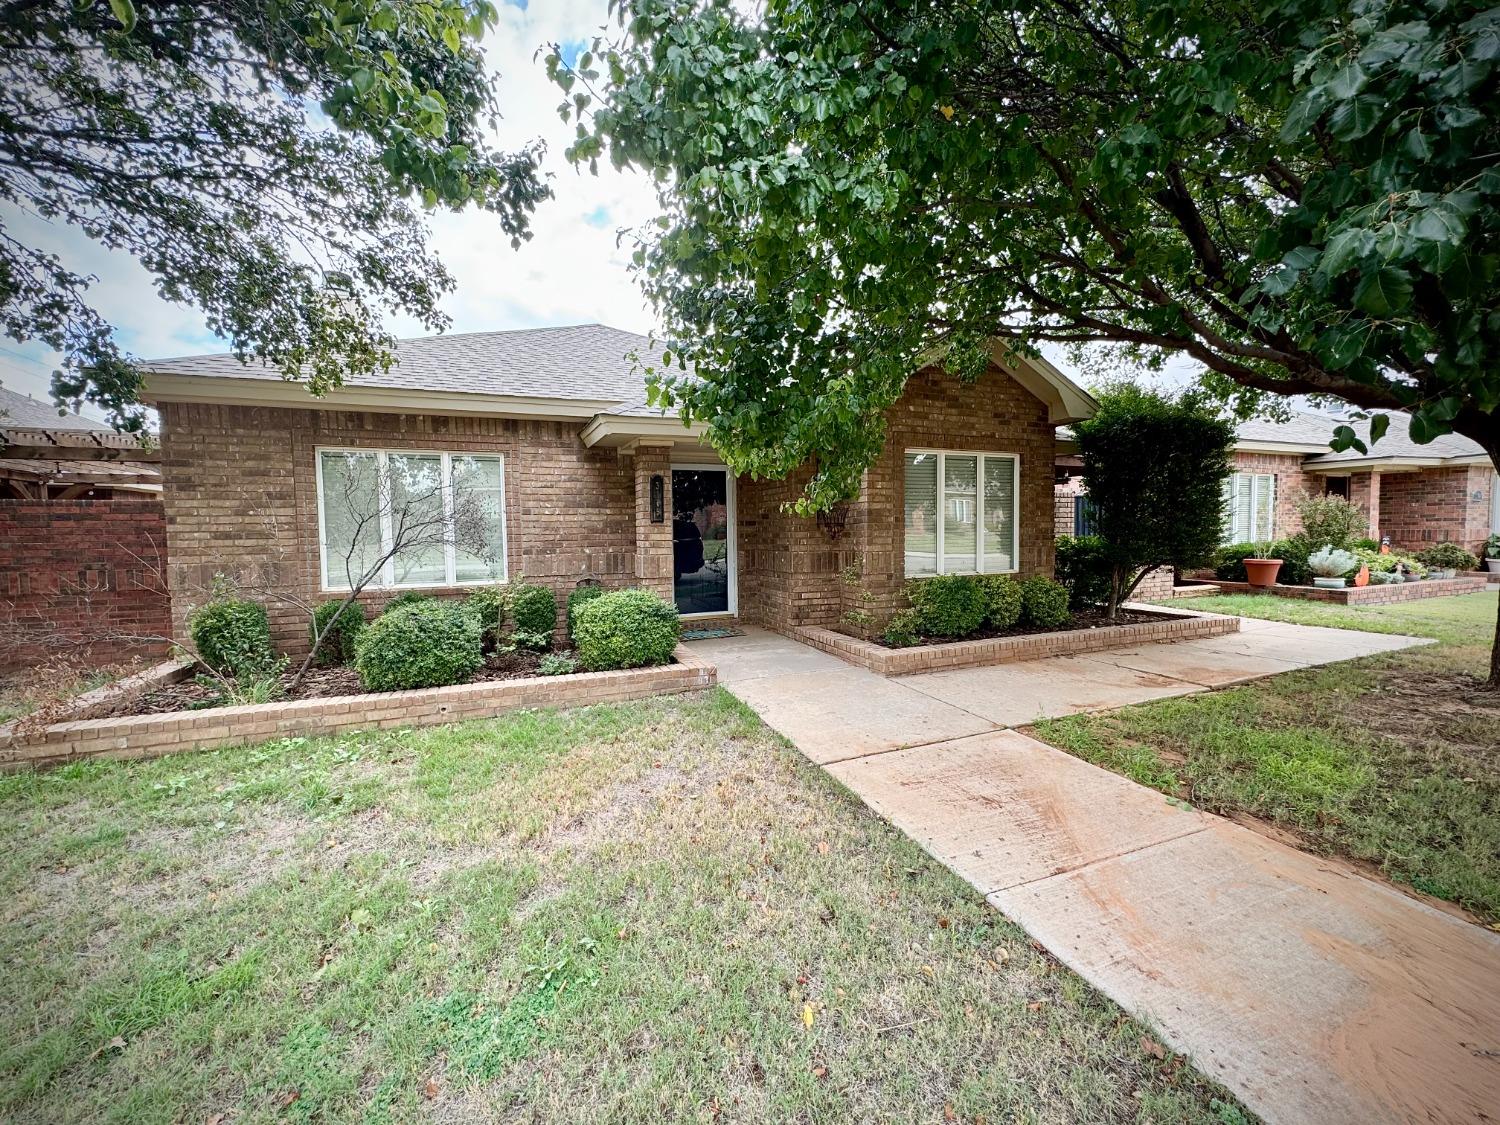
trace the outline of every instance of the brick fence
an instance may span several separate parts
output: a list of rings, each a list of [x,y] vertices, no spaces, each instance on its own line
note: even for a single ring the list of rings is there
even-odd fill
[[[1487,589],[1487,579],[1482,576],[1461,576],[1450,579],[1433,579],[1395,584],[1372,584],[1362,587],[1348,587],[1336,589],[1276,584],[1269,588],[1251,586],[1247,583],[1213,579],[1219,593],[1227,594],[1262,594],[1345,605],[1387,605],[1451,595],[1482,592]]]
[[[132,655],[160,655],[166,646],[149,642],[120,643],[115,637],[166,636],[170,630],[169,602],[165,587],[165,524],[161,501],[144,500],[0,500],[0,647],[0,668],[31,662],[62,650],[101,663]]]

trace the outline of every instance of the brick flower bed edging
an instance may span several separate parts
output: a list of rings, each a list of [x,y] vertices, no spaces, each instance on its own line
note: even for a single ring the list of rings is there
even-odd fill
[[[792,635],[812,646],[883,675],[892,676],[1030,660],[1132,647],[1144,643],[1171,642],[1219,636],[1240,631],[1238,617],[1173,610],[1152,606],[1148,611],[1160,620],[1109,627],[1069,630],[1008,637],[969,640],[895,649],[812,625],[795,629]],[[1135,612],[1148,612],[1147,607],[1126,604]]]
[[[1349,587],[1334,589],[1276,584],[1270,588],[1254,587],[1244,582],[1215,580],[1223,594],[1267,594],[1275,596],[1353,606],[1396,604],[1436,597],[1485,591],[1488,583],[1484,577],[1478,575],[1389,584],[1372,584],[1362,587]]]
[[[647,668],[485,682],[419,690],[356,695],[58,723],[33,731],[0,733],[0,771],[52,766],[90,758],[132,759],[260,742],[288,736],[324,736],[359,730],[430,726],[488,717],[523,708],[570,707],[617,702],[708,688],[717,682],[716,668],[678,645],[673,664]]]

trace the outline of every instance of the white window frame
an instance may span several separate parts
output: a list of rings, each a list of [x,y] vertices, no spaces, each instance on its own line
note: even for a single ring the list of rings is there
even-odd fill
[[[499,467],[500,519],[499,578],[460,580],[456,578],[456,545],[450,538],[444,544],[445,582],[395,582],[395,558],[385,560],[381,574],[367,585],[366,589],[437,589],[508,584],[508,540],[505,457],[502,453],[489,451],[451,451],[424,449],[315,446],[314,451],[314,473],[317,496],[319,559],[319,590],[325,593],[348,593],[350,585],[329,586],[324,487],[322,475],[322,458],[325,453],[375,455],[377,463],[377,487],[383,493],[390,488],[387,467],[389,455],[440,458],[441,489],[445,520],[451,522],[454,508],[452,466],[454,458],[472,458],[496,461]],[[390,511],[382,496],[380,516],[382,552],[388,550],[392,535]]]
[[[901,463],[903,472],[902,533],[903,576],[917,580],[947,574],[1016,574],[1019,569],[1019,547],[1021,516],[1021,456],[1013,452],[925,448],[916,447],[903,450]],[[937,462],[936,574],[905,576],[905,506],[904,489],[906,458],[912,455],[936,455]],[[946,459],[948,455],[976,458],[976,540],[974,570],[947,570],[944,536],[946,508]],[[984,570],[984,539],[985,459],[1009,459],[1013,464],[1012,493],[1013,520],[1010,555],[1012,566],[1007,570]]]
[[[1230,473],[1225,505],[1227,515],[1222,542],[1225,546],[1243,542],[1264,543],[1275,541],[1277,490],[1277,477],[1275,473],[1235,470]],[[1234,525],[1237,507],[1237,480],[1248,483],[1250,490],[1250,534],[1244,537],[1237,536]],[[1265,486],[1262,482],[1269,482],[1270,499],[1267,509],[1270,528],[1260,529],[1255,527],[1259,504]]]

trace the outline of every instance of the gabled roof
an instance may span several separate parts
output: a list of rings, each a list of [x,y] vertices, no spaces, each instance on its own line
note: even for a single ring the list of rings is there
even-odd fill
[[[0,430],[16,429],[104,433],[111,434],[115,432],[107,424],[89,419],[73,412],[61,412],[54,405],[40,401],[29,396],[0,386]]]
[[[1370,422],[1366,420],[1348,422],[1366,444],[1368,452],[1362,454],[1354,448],[1337,453],[1328,451],[1307,460],[1306,467],[1366,468],[1375,463],[1390,462],[1421,462],[1425,464],[1442,464],[1455,461],[1488,460],[1484,450],[1477,442],[1457,434],[1443,435],[1426,444],[1418,444],[1409,436],[1410,416],[1399,412],[1388,412],[1389,429],[1377,442],[1369,443]]]

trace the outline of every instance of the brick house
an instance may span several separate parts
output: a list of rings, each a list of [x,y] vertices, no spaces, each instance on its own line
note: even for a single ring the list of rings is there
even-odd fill
[[[1253,419],[1239,425],[1227,494],[1225,543],[1274,540],[1302,530],[1296,504],[1303,496],[1331,494],[1344,497],[1365,510],[1369,537],[1389,536],[1394,547],[1415,551],[1440,541],[1453,541],[1476,553],[1486,538],[1500,529],[1500,481],[1489,458],[1477,443],[1458,435],[1447,435],[1421,446],[1410,439],[1407,416],[1392,412],[1388,431],[1377,443],[1368,443],[1368,422],[1351,422],[1369,447],[1369,453],[1329,451],[1329,442],[1338,419],[1311,411],[1298,411],[1285,421]],[[1075,495],[1081,492],[1074,450],[1063,433],[1059,442],[1056,518],[1059,535],[1074,531]]]
[[[821,520],[790,515],[781,506],[798,495],[810,466],[781,481],[731,475],[695,426],[647,406],[637,363],[654,359],[648,339],[597,324],[574,327],[452,335],[400,342],[390,371],[348,383],[318,400],[277,372],[222,355],[150,362],[144,399],[159,408],[173,613],[177,626],[221,571],[308,602],[349,588],[336,562],[358,552],[358,534],[389,535],[389,529],[350,531],[350,475],[370,468],[376,478],[418,467],[442,480],[446,504],[461,490],[483,498],[493,549],[483,558],[450,547],[390,564],[367,600],[378,605],[402,588],[447,593],[522,576],[566,594],[583,578],[654,589],[694,621],[737,619],[777,628],[833,623],[853,608],[884,616],[896,607],[906,579],[940,573],[1051,574],[1053,559],[1053,453],[1056,425],[1089,416],[1093,401],[1049,363],[1001,357],[973,387],[932,368],[916,371],[889,416],[886,449],[865,475],[860,495]],[[278,643],[292,651],[306,644],[306,610],[268,598]]]

